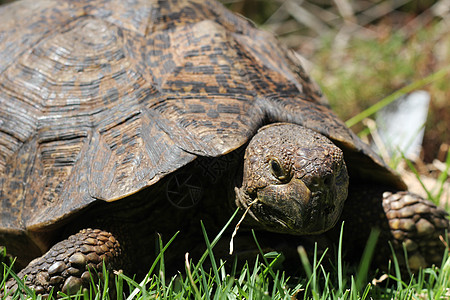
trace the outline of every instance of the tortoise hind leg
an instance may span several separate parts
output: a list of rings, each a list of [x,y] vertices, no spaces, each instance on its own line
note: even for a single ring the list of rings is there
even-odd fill
[[[392,253],[389,243],[393,246],[399,264],[405,268],[406,264],[414,271],[422,267],[441,263],[445,247],[444,243],[440,240],[440,236],[444,237],[449,228],[449,223],[446,212],[431,202],[417,195],[404,191],[388,192],[384,189],[366,185],[362,185],[349,191],[341,219],[345,220],[344,233],[344,248],[350,248],[348,257],[358,259],[362,253],[369,235],[372,228],[379,228],[380,234],[374,256],[374,264],[382,269],[386,268],[388,260],[392,258]],[[404,257],[404,246],[407,252],[407,263]],[[339,236],[335,229],[333,237]]]
[[[102,275],[103,260],[109,271],[120,266],[122,258],[120,244],[111,233],[97,229],[83,229],[83,230],[56,244],[46,253],[30,262],[28,266],[22,270],[17,274],[21,278],[27,276],[25,284],[30,288],[35,289],[36,293],[45,295],[50,293],[51,289],[54,288],[54,292],[59,291],[70,294],[75,293],[82,287],[89,287],[91,275]],[[17,289],[17,284],[14,279],[10,279],[6,284],[7,290],[3,292],[13,291]]]

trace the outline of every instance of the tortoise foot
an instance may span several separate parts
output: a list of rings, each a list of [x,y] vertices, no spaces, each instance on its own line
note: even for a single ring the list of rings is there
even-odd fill
[[[46,253],[30,262],[30,264],[17,274],[21,278],[26,277],[26,285],[35,290],[37,294],[48,295],[53,288],[53,295],[58,291],[68,294],[72,294],[77,292],[82,288],[87,288],[92,279],[97,280],[102,277],[102,273],[103,261],[108,269],[111,270],[119,266],[121,258],[121,248],[119,243],[111,233],[97,229],[83,229],[83,230],[56,244]],[[5,294],[17,290],[17,284],[14,279],[7,281]]]
[[[398,258],[399,256],[404,260],[403,253],[405,248],[407,253],[407,263],[412,271],[434,264],[441,264],[445,246],[441,239],[445,237],[449,228],[449,223],[446,211],[438,207],[430,201],[426,200],[419,196],[408,192],[396,192],[398,193],[385,192],[383,195],[383,208],[386,214],[392,236],[392,243]]]

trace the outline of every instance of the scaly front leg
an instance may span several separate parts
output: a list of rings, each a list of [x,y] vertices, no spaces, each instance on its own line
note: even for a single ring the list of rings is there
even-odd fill
[[[48,295],[53,288],[55,294],[58,290],[68,294],[76,293],[80,288],[88,288],[91,280],[91,275],[95,277],[101,277],[103,261],[108,269],[111,270],[119,267],[122,260],[122,251],[119,243],[111,233],[97,229],[83,229],[83,230],[56,244],[46,253],[30,262],[29,265],[19,272],[18,276],[23,279],[26,275],[26,285],[33,289],[39,294]],[[4,296],[14,291],[18,288],[15,279],[10,279],[6,285],[6,290],[2,292]]]
[[[377,267],[386,268],[388,259],[392,259],[392,253],[389,242],[393,245],[396,256],[401,266],[406,267],[406,262],[413,271],[418,270],[419,268],[441,263],[445,247],[444,243],[440,239],[441,235],[444,239],[449,227],[449,222],[447,218],[448,213],[430,201],[419,196],[405,191],[396,191],[386,192],[386,188],[367,185],[362,185],[350,190],[341,219],[345,220],[344,243],[344,248],[349,249],[349,257],[358,258],[362,252],[372,228],[378,228],[380,232],[377,247],[374,254],[374,262]],[[407,262],[404,256],[404,247],[407,254]]]

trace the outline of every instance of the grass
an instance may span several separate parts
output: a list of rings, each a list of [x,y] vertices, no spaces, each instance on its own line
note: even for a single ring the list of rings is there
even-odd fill
[[[333,109],[343,119],[357,132],[363,131],[364,127],[359,123],[363,118],[368,117],[388,102],[396,98],[401,94],[424,88],[430,93],[432,99],[429,110],[429,114],[425,128],[424,160],[430,162],[438,155],[439,147],[450,140],[450,136],[447,129],[450,125],[449,120],[450,109],[447,102],[450,95],[450,87],[447,83],[450,78],[449,66],[450,62],[450,51],[438,57],[430,57],[441,47],[450,45],[450,34],[443,35],[438,29],[439,25],[432,25],[419,30],[415,36],[411,37],[401,33],[392,33],[382,41],[378,38],[355,38],[350,41],[348,47],[339,55],[334,53],[333,45],[323,41],[324,46],[314,54],[314,67],[312,67],[312,76],[319,82]]]
[[[110,287],[108,278],[112,275],[104,269],[103,274],[104,280],[98,283],[92,282],[90,290],[81,291],[76,295],[70,296],[59,293],[58,297],[76,299],[111,299],[110,291],[114,289],[118,299],[220,299],[289,299],[300,290],[300,286],[290,286],[284,273],[273,269],[273,267],[282,256],[278,253],[261,253],[262,262],[258,256],[252,266],[246,263],[242,269],[237,270],[235,260],[231,270],[226,270],[225,261],[215,259],[213,248],[221,237],[224,231],[230,224],[235,214],[217,236],[211,242],[202,223],[201,223],[207,249],[201,259],[194,263],[186,252],[185,273],[168,278],[165,277],[164,252],[175,239],[176,235],[164,246],[160,240],[161,252],[155,260],[146,277],[142,282],[138,282],[119,272],[115,272],[114,276],[115,287]],[[32,291],[24,286],[23,282],[13,275],[21,287],[26,289],[24,294],[16,293],[12,299],[18,299],[22,296],[32,299],[40,299]],[[6,264],[1,283],[3,287],[9,273],[14,274]],[[212,268],[206,269],[202,266],[208,257]],[[125,294],[125,290],[130,291]]]
[[[164,253],[171,244],[176,242],[176,235],[164,246],[160,240],[161,251],[151,267],[146,278],[140,283],[119,272],[112,274],[103,269],[103,280],[97,283],[92,280],[90,288],[71,296],[59,293],[58,298],[69,299],[231,299],[442,299],[450,296],[450,260],[445,253],[441,268],[434,267],[422,270],[417,274],[402,278],[394,259],[393,263],[393,274],[381,276],[384,280],[380,286],[375,280],[367,282],[370,264],[378,233],[374,231],[369,238],[361,262],[357,268],[345,264],[342,258],[342,251],[345,247],[342,243],[342,233],[339,245],[335,268],[328,268],[323,265],[325,253],[319,257],[316,250],[311,263],[303,248],[299,248],[299,253],[306,276],[299,278],[288,277],[284,272],[275,267],[282,258],[282,254],[274,252],[260,254],[252,264],[247,263],[239,270],[235,261],[230,265],[215,257],[213,249],[219,238],[229,238],[222,236],[226,227],[230,225],[232,217],[222,231],[211,241],[202,225],[206,248],[204,255],[199,261],[193,262],[187,253],[185,259],[185,271],[169,278],[165,274]],[[26,288],[20,280],[16,278],[25,289],[24,293],[15,293],[11,299],[41,299],[31,290]],[[0,285],[4,285],[10,269],[6,264]],[[209,259],[211,267],[204,268],[206,259]],[[110,285],[110,276],[114,277],[115,285]],[[254,235],[255,244],[259,247],[256,236]]]
[[[422,186],[427,195],[427,199],[431,200],[437,205],[444,205],[448,212],[448,199],[441,199],[444,192],[444,185],[447,180],[449,175],[450,165],[450,151],[448,151],[446,156],[445,167],[444,171],[439,175],[437,179],[434,187],[430,189],[430,188],[426,187],[421,178],[421,176],[412,162],[403,155],[402,154],[403,161],[405,161],[409,168],[415,175],[419,182]]]
[[[377,113],[381,109],[387,105],[393,102],[397,99],[404,95],[420,89],[424,87],[429,84],[441,79],[450,74],[450,66],[442,69],[422,79],[416,81],[396,91],[390,95],[361,112],[356,115],[357,116],[352,117],[346,121],[346,125],[349,127],[353,126],[367,118]]]

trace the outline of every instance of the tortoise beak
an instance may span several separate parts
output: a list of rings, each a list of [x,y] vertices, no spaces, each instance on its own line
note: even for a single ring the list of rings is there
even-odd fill
[[[318,194],[311,191],[301,179],[294,178],[289,182],[285,184],[270,185],[258,190],[257,195],[258,202],[256,206],[251,208],[253,213],[264,226],[267,230],[285,233],[304,235],[302,234],[314,234],[323,232],[334,226],[340,214],[340,208],[336,208],[334,204],[335,196],[332,192]]]

